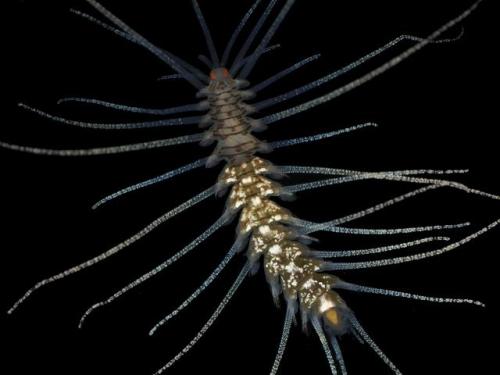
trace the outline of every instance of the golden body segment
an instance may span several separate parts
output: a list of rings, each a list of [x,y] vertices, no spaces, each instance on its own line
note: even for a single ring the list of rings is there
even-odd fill
[[[261,142],[251,134],[254,129],[253,120],[248,117],[248,106],[242,102],[244,96],[238,88],[242,86],[228,75],[226,69],[222,68],[211,72],[212,80],[206,92],[210,109],[209,115],[213,125],[207,132],[205,139],[212,138],[218,142],[211,160],[225,160],[227,164],[219,177],[217,185],[220,189],[230,187],[226,208],[228,214],[239,214],[237,230],[239,239],[248,237],[249,244],[247,254],[250,262],[257,262],[262,256],[266,275],[276,299],[282,290],[286,300],[300,307],[303,313],[324,316],[326,321],[334,327],[338,327],[341,321],[338,305],[343,303],[336,293],[332,291],[336,277],[320,272],[323,261],[310,256],[310,251],[293,226],[294,218],[290,212],[271,199],[286,193],[280,184],[270,178],[270,174],[276,173],[277,169],[268,161],[256,156],[255,153],[263,149]]]

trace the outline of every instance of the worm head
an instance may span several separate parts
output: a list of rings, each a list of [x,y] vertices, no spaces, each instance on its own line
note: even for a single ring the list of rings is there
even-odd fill
[[[222,67],[220,68],[216,68],[211,71],[209,76],[210,78],[210,86],[214,88],[220,89],[228,87],[234,86],[234,82],[235,82],[228,69]]]

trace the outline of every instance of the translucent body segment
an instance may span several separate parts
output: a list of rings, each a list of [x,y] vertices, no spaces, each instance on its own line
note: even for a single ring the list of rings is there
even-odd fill
[[[49,284],[73,274],[79,272],[100,262],[119,252],[145,236],[162,224],[171,218],[213,195],[214,191],[214,187],[213,186],[178,206],[155,220],[136,234],[103,253],[93,258],[78,265],[68,269],[60,273],[43,280],[37,283],[24,294],[8,311],[9,315],[13,312],[35,291],[43,286]]]
[[[287,1],[278,15],[274,21],[258,46],[252,58],[247,62],[243,68],[239,78],[246,79],[249,75],[255,66],[260,56],[262,51],[267,47],[287,15],[291,8],[294,4],[296,0],[287,0]]]
[[[344,289],[362,293],[382,295],[387,296],[422,301],[436,303],[461,304],[468,304],[475,305],[481,307],[485,307],[484,303],[471,299],[455,298],[433,297],[425,296],[417,294],[409,293],[378,288],[369,287],[350,283],[340,280],[339,279],[335,285],[335,289]]]
[[[356,317],[352,316],[350,318],[352,326],[363,339],[373,350],[384,362],[388,366],[392,369],[394,373],[398,375],[403,375],[400,371],[392,362],[387,356],[379,347],[363,328],[359,322]]]
[[[210,286],[213,281],[217,278],[231,260],[236,254],[240,247],[240,243],[235,243],[223,259],[215,269],[203,283],[185,300],[176,308],[155,325],[150,331],[149,334],[152,335],[163,325],[180,313],[183,310],[201,294],[204,290]]]
[[[426,252],[408,256],[391,258],[372,261],[360,262],[332,263],[325,264],[325,270],[340,270],[363,269],[379,267],[400,264],[421,260],[441,255],[458,248],[498,226],[500,224],[500,220],[498,220],[474,233],[458,241],[436,250]]]
[[[158,375],[162,373],[176,363],[185,354],[190,351],[195,344],[202,338],[207,331],[213,324],[219,316],[236,292],[248,274],[250,267],[248,263],[247,263],[242,270],[236,280],[214,312],[205,324],[194,338],[175,356],[165,365],[156,372],[155,371],[154,375]]]
[[[292,323],[294,316],[294,312],[292,308],[288,307],[287,310],[283,326],[283,329],[279,345],[271,371],[269,375],[276,375],[278,372],[280,364],[287,346],[288,341]]]
[[[144,188],[170,179],[205,165],[207,158],[203,158],[163,174],[139,183],[133,185],[120,190],[105,197],[93,205],[91,209],[95,209],[104,204],[121,196]]]
[[[193,7],[195,11],[197,18],[202,29],[211,58],[211,61],[214,67],[218,67],[220,65],[220,61],[216,49],[213,39],[206,21],[200,8],[197,0],[192,0]]]
[[[175,126],[195,124],[200,123],[203,117],[201,116],[195,116],[171,119],[130,123],[95,123],[72,120],[50,114],[40,110],[26,105],[20,102],[19,106],[42,117],[58,122],[73,126],[96,129],[113,130],[136,129],[153,128],[165,126]]]
[[[165,261],[123,288],[105,300],[92,305],[82,316],[79,323],[79,328],[81,328],[88,316],[95,310],[111,303],[134,288],[148,280],[161,272],[196,248],[226,223],[226,218],[221,217],[205,231],[186,246],[180,251]]]
[[[235,76],[235,68],[238,67],[241,61],[245,56],[249,50],[253,42],[269,16],[273,8],[276,4],[278,0],[271,0],[270,2],[252,30],[243,44],[236,57],[230,69],[229,69],[232,76]]]
[[[226,66],[235,43],[240,34],[250,18],[262,0],[256,0],[251,7],[244,16],[231,36],[230,40],[229,40],[222,56],[221,66]]]
[[[3,142],[0,142],[0,147],[16,151],[40,155],[68,157],[91,156],[107,155],[131,152],[147,150],[191,143],[199,142],[202,138],[202,134],[196,134],[194,135],[184,136],[173,138],[125,145],[84,149],[49,149],[11,144]]]
[[[308,64],[320,58],[322,54],[316,54],[304,59],[289,67],[277,73],[265,80],[258,84],[253,86],[252,89],[253,92],[257,93],[261,91],[270,86],[279,80],[285,77]]]
[[[479,0],[467,10],[435,31],[428,37],[382,65],[359,78],[354,80],[347,84],[329,93],[301,104],[266,117],[261,119],[265,124],[269,124],[303,112],[330,101],[342,95],[347,93],[377,77],[401,63],[428,45],[434,40],[469,16],[479,5],[484,0]],[[255,108],[261,109],[257,104]]]
[[[277,141],[269,143],[269,146],[275,149],[297,145],[321,140],[334,137],[341,134],[345,134],[365,128],[370,127],[377,127],[378,125],[374,123],[366,123],[351,127],[338,130],[330,132],[318,134],[313,136],[309,136],[280,141]]]
[[[323,258],[328,258],[351,257],[362,256],[382,253],[409,248],[436,241],[448,241],[451,239],[448,237],[430,237],[417,240],[400,243],[393,245],[371,248],[366,249],[346,250],[324,251],[311,251],[311,253],[314,257]]]
[[[151,108],[145,108],[126,105],[101,100],[93,98],[71,97],[59,99],[58,104],[74,102],[77,103],[81,103],[99,106],[115,110],[141,114],[160,115],[165,115],[189,112],[198,112],[202,110],[200,103],[196,103],[185,105],[168,108],[159,109]],[[168,78],[172,76],[164,76]]]
[[[326,337],[320,322],[317,317],[313,317],[311,320],[313,326],[319,338],[326,356],[332,375],[337,375],[337,370],[333,356]]]
[[[154,45],[112,13],[95,0],[85,0],[100,13],[118,27],[138,41],[148,50],[167,64],[175,71],[180,74],[189,82],[194,86],[199,89],[203,88],[203,84],[193,75],[184,69],[181,65],[162,50]]]

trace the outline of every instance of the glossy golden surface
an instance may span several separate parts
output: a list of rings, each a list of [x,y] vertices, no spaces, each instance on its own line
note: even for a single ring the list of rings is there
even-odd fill
[[[260,256],[264,256],[264,267],[268,280],[273,280],[280,284],[286,298],[300,300],[301,306],[318,314],[328,313],[327,319],[331,319],[332,324],[340,321],[336,311],[329,311],[339,303],[330,291],[336,280],[334,276],[320,273],[322,260],[309,257],[309,248],[296,240],[297,235],[293,228],[286,225],[292,221],[293,217],[289,211],[270,199],[270,197],[279,195],[282,190],[281,185],[265,177],[273,168],[272,164],[262,159],[256,157],[246,162],[228,165],[220,175],[218,183],[223,186],[232,186],[227,205],[229,210],[235,211],[241,210],[238,229],[240,235],[250,234],[248,257],[251,261],[256,261]]]
[[[281,188],[278,184],[271,181],[261,176],[250,174],[242,177],[238,183],[233,186],[229,198],[229,207],[234,210],[240,209],[243,205],[250,205],[264,208],[266,201],[265,197],[279,195]]]
[[[274,223],[288,222],[292,218],[291,214],[285,209],[268,199],[263,199],[259,197],[254,197],[250,199],[251,203],[246,205],[243,209],[240,216],[239,229],[241,234],[246,234],[255,229],[263,225],[268,225]]]
[[[282,244],[284,241],[295,237],[294,231],[282,225],[274,223],[276,224],[264,225],[260,226],[258,230],[254,231],[250,240],[248,252],[249,259],[254,260],[266,253],[273,246]]]
[[[235,184],[245,175],[263,175],[267,173],[271,170],[271,163],[262,159],[258,157],[254,157],[251,161],[247,162],[237,165],[229,165],[225,167],[218,180],[219,184],[227,186]]]

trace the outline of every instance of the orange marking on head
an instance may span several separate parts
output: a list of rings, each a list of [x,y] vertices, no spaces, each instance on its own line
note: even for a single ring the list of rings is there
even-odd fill
[[[230,72],[225,68],[223,68],[223,76],[227,78],[230,76]]]
[[[210,73],[210,79],[213,81],[217,79],[217,75],[215,70],[212,70]]]

